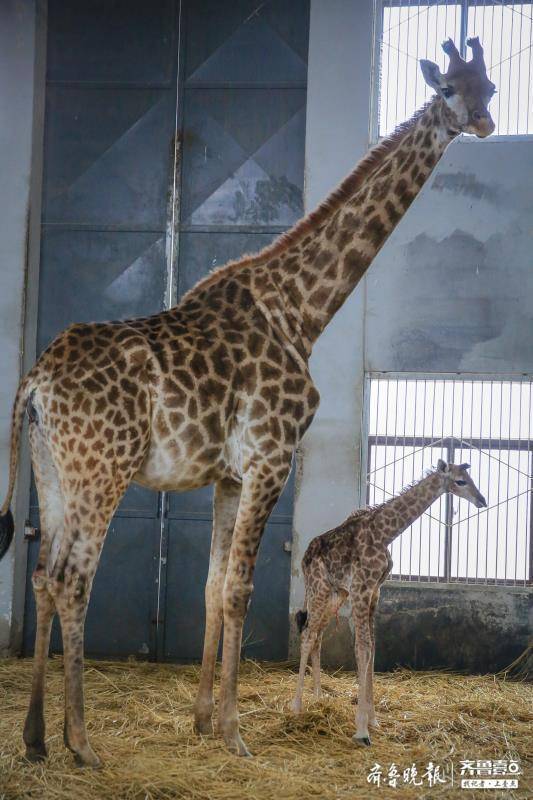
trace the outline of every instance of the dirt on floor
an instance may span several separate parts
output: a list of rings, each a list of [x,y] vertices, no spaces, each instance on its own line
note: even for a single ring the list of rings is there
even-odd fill
[[[254,758],[240,759],[228,753],[218,737],[199,738],[192,733],[191,710],[199,678],[199,667],[134,663],[87,662],[86,671],[86,703],[88,727],[92,745],[105,764],[98,770],[78,769],[63,745],[63,688],[62,659],[56,656],[50,660],[46,704],[48,759],[44,764],[29,764],[23,757],[22,728],[28,701],[31,677],[31,660],[10,659],[0,662],[0,800],[35,798],[70,800],[151,800],[155,798],[189,798],[208,800],[338,798],[514,798],[533,797],[531,782],[533,687],[525,683],[436,672],[420,673],[403,670],[375,676],[376,711],[381,726],[368,749],[353,744],[356,681],[352,672],[323,673],[324,697],[316,701],[307,685],[304,714],[296,717],[289,709],[296,678],[293,666],[246,662],[241,665],[240,692],[241,728]],[[484,770],[519,770],[517,789],[481,791],[460,788],[461,777],[478,778],[477,774],[461,776],[461,760],[500,762],[484,766]]]

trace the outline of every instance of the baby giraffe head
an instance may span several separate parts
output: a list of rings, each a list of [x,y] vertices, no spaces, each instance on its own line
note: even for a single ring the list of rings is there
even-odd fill
[[[466,463],[459,465],[451,464],[439,459],[437,467],[437,472],[440,476],[443,483],[444,491],[448,491],[455,495],[472,503],[478,508],[482,508],[487,506],[486,500],[479,491],[468,473],[470,465]]]
[[[424,79],[444,101],[451,111],[459,132],[474,134],[480,138],[485,138],[494,131],[495,126],[487,106],[496,90],[495,85],[488,78],[483,56],[483,49],[477,37],[468,39],[467,43],[472,51],[472,59],[467,62],[462,57],[451,39],[446,40],[441,46],[450,59],[447,72],[443,75],[436,63],[423,59],[420,63]]]

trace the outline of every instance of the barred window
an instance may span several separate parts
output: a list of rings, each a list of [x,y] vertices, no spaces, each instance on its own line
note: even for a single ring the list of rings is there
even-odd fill
[[[380,46],[379,78],[376,134],[385,136],[406,119],[431,96],[432,90],[423,81],[418,62],[419,58],[430,58],[444,71],[447,59],[441,48],[441,43],[448,37],[453,38],[461,53],[466,56],[466,39],[478,35],[484,48],[487,70],[498,91],[489,106],[496,126],[496,133],[501,135],[533,133],[532,72],[531,66],[533,38],[533,1],[508,3],[497,0],[466,0],[456,1],[430,0],[420,3],[409,0],[380,0],[377,10],[378,16],[376,29]]]
[[[422,376],[413,378],[383,377],[368,378],[368,399],[367,500],[369,504],[382,503],[399,493],[405,485],[421,477],[425,469],[436,465],[439,458],[456,463],[470,462],[472,479],[486,498],[488,507],[478,510],[471,504],[450,494],[442,496],[407,530],[392,543],[393,577],[397,579],[524,585],[532,579],[531,544],[533,521],[531,502],[533,482],[533,384],[530,379],[489,380],[473,379],[438,379]]]

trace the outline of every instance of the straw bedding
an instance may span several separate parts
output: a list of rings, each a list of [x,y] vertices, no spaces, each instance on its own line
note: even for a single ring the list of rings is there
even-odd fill
[[[288,709],[296,678],[292,665],[269,665],[247,662],[241,664],[240,691],[241,725],[245,739],[255,758],[241,760],[229,754],[216,737],[198,738],[192,734],[191,709],[198,683],[199,667],[134,663],[88,662],[86,669],[86,701],[88,726],[92,744],[105,763],[101,770],[76,769],[62,742],[63,711],[61,658],[50,659],[46,710],[49,759],[43,766],[24,761],[21,734],[29,694],[31,666],[30,660],[0,660],[0,799],[49,798],[84,800],[179,798],[226,800],[332,798],[447,797],[533,797],[527,773],[531,769],[533,686],[493,677],[468,677],[449,673],[400,671],[375,676],[376,711],[382,728],[374,734],[372,748],[359,748],[352,743],[356,687],[353,673],[323,674],[324,697],[316,702],[306,685],[305,712],[297,718]],[[449,787],[375,786],[367,782],[368,771],[378,761],[385,774],[394,761],[400,772],[414,763],[421,774],[430,760],[445,767],[464,759],[520,758],[523,772],[518,791],[472,791]]]

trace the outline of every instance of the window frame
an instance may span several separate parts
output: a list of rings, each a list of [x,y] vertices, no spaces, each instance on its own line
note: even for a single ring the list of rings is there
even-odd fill
[[[370,73],[371,77],[369,112],[369,143],[371,147],[387,138],[388,135],[379,136],[380,87],[384,6],[384,0],[373,0],[372,48],[371,69]],[[459,51],[462,55],[466,55],[466,46],[468,15],[468,7],[487,5],[487,2],[504,6],[510,5],[502,0],[450,0],[450,2],[461,6],[460,39],[458,46]],[[511,133],[507,134],[499,133],[491,135],[484,143],[507,141],[533,140],[533,131],[529,133]],[[410,0],[389,0],[388,5],[401,7],[410,4]],[[530,6],[533,14],[533,0],[517,0],[517,3]],[[463,133],[459,135],[458,140],[469,140]],[[442,5],[449,4],[444,0],[440,0]]]
[[[530,549],[525,579],[510,578],[464,577],[451,575],[452,560],[453,497],[447,492],[444,498],[444,518],[441,522],[444,532],[444,575],[422,575],[391,572],[388,579],[402,584],[425,583],[496,586],[530,589],[533,584],[533,439],[504,439],[506,449],[515,452],[527,452],[531,453],[530,499],[528,505],[529,518],[526,522],[526,545]],[[360,461],[361,465],[359,495],[361,507],[369,505],[370,497],[369,466],[371,462],[371,446],[391,446],[391,435],[370,435],[370,400],[372,380],[390,380],[398,382],[412,380],[473,382],[480,381],[533,383],[533,376],[524,373],[500,375],[466,373],[392,372],[365,372]],[[447,462],[453,462],[455,450],[475,449],[480,450],[494,450],[495,439],[472,437],[465,437],[462,441],[453,436],[438,438],[438,444],[446,453]],[[430,447],[435,443],[431,436],[398,436],[394,435],[394,446],[419,448]]]

